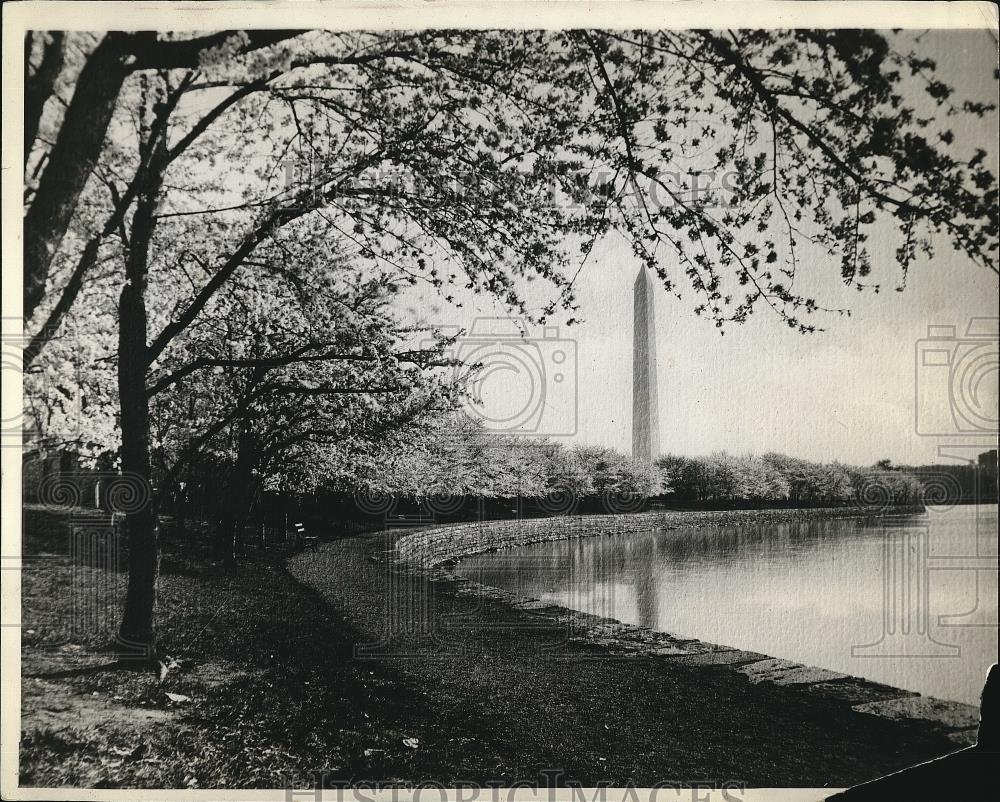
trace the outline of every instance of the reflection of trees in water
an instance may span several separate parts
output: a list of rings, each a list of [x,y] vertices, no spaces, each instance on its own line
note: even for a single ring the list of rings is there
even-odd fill
[[[463,574],[484,584],[505,587],[522,595],[547,597],[569,607],[612,618],[634,620],[642,626],[657,626],[661,601],[670,602],[669,573],[689,567],[717,565],[723,563],[751,565],[806,560],[831,542],[859,532],[866,538],[879,534],[862,521],[850,519],[830,519],[826,520],[760,524],[751,526],[697,527],[568,539],[489,555],[482,563],[474,558]]]
[[[659,569],[662,563],[660,540],[649,532],[615,537],[584,539],[578,540],[572,552],[572,575],[574,591],[579,597],[590,596],[588,607],[593,610],[595,601],[599,604],[601,614],[614,618],[631,618],[623,609],[634,604],[636,624],[655,628],[658,621],[660,585]],[[620,594],[625,594],[626,598],[620,598]]]
[[[659,583],[656,576],[656,568],[659,564],[659,550],[657,538],[651,538],[652,550],[647,559],[638,560],[633,576],[638,616],[638,623],[643,626],[655,627],[658,621],[659,603]]]
[[[551,545],[560,550],[568,563],[571,593],[590,602],[581,606],[592,609],[596,596],[604,614],[614,617],[615,606],[630,603],[627,599],[615,599],[615,594],[626,591],[633,597],[637,621],[642,626],[656,627],[658,621],[661,595],[670,591],[664,585],[664,574],[674,568],[689,564],[707,564],[725,562],[798,561],[820,549],[823,541],[840,538],[856,530],[857,522],[852,520],[828,520],[746,526],[687,528],[579,539]]]
[[[811,547],[821,538],[842,536],[845,521],[805,522],[763,525],[750,527],[690,528],[581,539],[575,542],[569,554],[576,565],[575,573],[580,577],[614,579],[644,563],[670,562],[715,561],[719,559],[746,558],[776,554],[793,554],[804,546]],[[828,531],[831,523],[839,524],[838,531]]]

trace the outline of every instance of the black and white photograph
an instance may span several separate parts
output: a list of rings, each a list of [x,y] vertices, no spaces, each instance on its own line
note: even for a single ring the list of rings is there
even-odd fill
[[[3,6],[3,799],[199,799],[652,802],[985,798],[998,762],[998,274],[998,15],[993,3],[617,2],[29,2]]]

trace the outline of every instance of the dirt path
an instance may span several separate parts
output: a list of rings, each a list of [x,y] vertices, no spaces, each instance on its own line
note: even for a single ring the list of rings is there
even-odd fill
[[[377,543],[370,537],[356,537],[321,545],[318,551],[298,555],[288,562],[291,574],[344,616],[369,649],[390,631],[396,634],[389,643],[374,647],[378,665],[412,688],[437,712],[437,727],[421,735],[421,749],[444,750],[455,764],[454,776],[443,780],[536,782],[546,774],[560,782],[648,786],[654,783],[703,781],[748,786],[847,786],[953,751],[957,745],[924,727],[903,725],[851,712],[808,695],[762,683],[754,685],[736,672],[692,667],[653,658],[613,659],[581,646],[561,644],[566,632],[553,623],[540,623],[500,602],[457,596],[450,581],[422,582],[394,575],[370,556]],[[422,620],[415,632],[407,632],[407,623]]]

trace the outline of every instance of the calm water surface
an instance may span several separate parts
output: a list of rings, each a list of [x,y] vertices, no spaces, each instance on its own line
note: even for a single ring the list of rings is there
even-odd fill
[[[833,520],[740,527],[692,528],[557,541],[471,557],[460,563],[461,573],[473,580],[562,605],[657,630],[754,651],[864,677],[933,696],[976,704],[988,666],[997,660],[997,505],[930,508],[925,515],[895,517],[876,522]]]

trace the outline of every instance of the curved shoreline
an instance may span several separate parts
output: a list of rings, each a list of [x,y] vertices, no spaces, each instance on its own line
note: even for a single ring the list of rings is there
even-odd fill
[[[502,519],[449,524],[398,531],[391,547],[397,561],[425,569],[481,552],[556,540],[611,534],[625,534],[656,529],[670,529],[710,526],[750,525],[762,522],[778,523],[841,518],[874,518],[889,515],[921,514],[926,511],[923,505],[908,505],[887,508],[843,507],[790,508],[693,511],[669,510],[656,512],[562,516],[546,518]]]
[[[704,511],[681,511],[489,521],[392,531],[385,556],[405,570],[453,583],[456,594],[488,598],[508,605],[528,619],[546,621],[567,626],[567,643],[595,652],[595,657],[662,660],[693,666],[724,668],[744,674],[751,683],[768,682],[795,692],[840,703],[856,712],[901,722],[924,723],[960,745],[974,744],[978,729],[979,710],[971,705],[934,698],[866,679],[693,638],[685,638],[525,597],[463,578],[452,570],[454,561],[473,554],[555,540],[611,534],[635,533],[660,528],[674,529],[707,526],[751,525],[763,522],[777,523],[836,518],[869,518],[923,513],[923,505],[876,510],[861,507]]]

